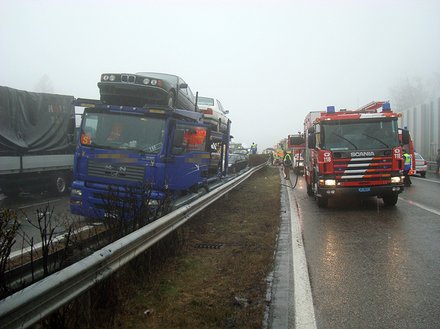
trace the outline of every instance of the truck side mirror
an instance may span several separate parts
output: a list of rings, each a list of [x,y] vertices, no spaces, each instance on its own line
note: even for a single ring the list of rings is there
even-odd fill
[[[309,133],[308,136],[308,140],[307,144],[308,148],[312,149],[316,147],[316,142],[315,133]]]
[[[411,143],[410,142],[410,135],[409,130],[405,129],[402,129],[402,143],[403,145]]]

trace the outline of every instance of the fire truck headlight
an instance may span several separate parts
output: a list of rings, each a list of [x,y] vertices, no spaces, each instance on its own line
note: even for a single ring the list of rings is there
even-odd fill
[[[334,179],[326,179],[325,182],[325,186],[336,186],[336,180]]]
[[[82,190],[78,189],[72,189],[71,192],[71,196],[75,196],[80,197],[82,196]]]
[[[395,177],[391,177],[391,183],[395,183],[397,184],[402,182],[403,181],[402,177],[398,176],[393,176]]]

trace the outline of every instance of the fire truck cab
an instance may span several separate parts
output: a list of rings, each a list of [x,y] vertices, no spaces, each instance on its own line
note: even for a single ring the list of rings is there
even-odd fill
[[[308,195],[315,197],[320,207],[327,207],[329,198],[340,195],[356,194],[362,196],[376,196],[383,199],[384,205],[393,206],[397,203],[399,193],[403,192],[403,164],[401,143],[408,144],[409,134],[407,130],[401,130],[399,138],[398,122],[399,114],[392,111],[388,102],[373,102],[356,110],[341,110],[336,112],[334,106],[328,106],[326,112],[311,112],[305,117],[304,128],[306,140],[305,168],[304,172]]]

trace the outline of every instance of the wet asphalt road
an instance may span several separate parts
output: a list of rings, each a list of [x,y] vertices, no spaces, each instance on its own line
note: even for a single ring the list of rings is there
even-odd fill
[[[82,218],[70,214],[69,203],[69,195],[53,197],[45,194],[31,193],[22,193],[16,199],[6,198],[2,195],[3,202],[2,206],[16,211],[20,225],[19,232],[16,237],[16,242],[12,247],[11,251],[14,252],[30,246],[32,244],[38,244],[41,240],[40,231],[38,228],[38,217],[43,218],[43,213],[46,213],[46,218],[51,221],[51,226],[54,230],[54,236],[61,235],[67,232],[67,228],[72,224],[76,224],[81,225]]]
[[[440,180],[435,177],[431,179],[412,178],[413,185],[402,193],[396,207],[384,207],[382,201],[375,198],[362,199],[331,199],[327,209],[319,209],[314,199],[307,196],[302,178],[294,193],[298,203],[308,269],[310,278],[317,328],[440,328]]]

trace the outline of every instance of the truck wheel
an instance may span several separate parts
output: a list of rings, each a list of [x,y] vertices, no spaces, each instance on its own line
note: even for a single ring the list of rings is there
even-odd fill
[[[326,208],[328,205],[328,198],[322,197],[317,197],[318,206],[321,208]]]
[[[420,174],[422,178],[425,178],[426,176],[426,172],[421,172]]]
[[[67,180],[65,176],[61,174],[60,174],[53,176],[51,182],[50,190],[55,194],[61,195],[66,193],[68,188],[68,184]]]
[[[386,206],[395,206],[398,200],[398,194],[395,194],[391,195],[383,196],[383,201]]]

